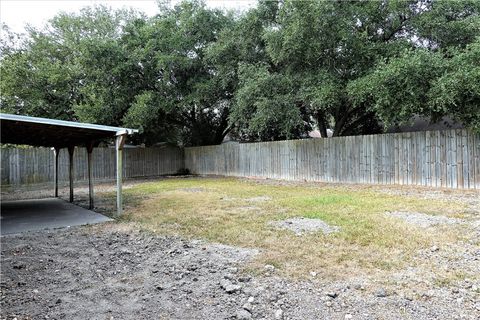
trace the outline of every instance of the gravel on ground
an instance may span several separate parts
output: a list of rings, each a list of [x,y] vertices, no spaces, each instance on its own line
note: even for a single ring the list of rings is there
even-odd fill
[[[359,277],[345,282],[335,282],[317,278],[313,271],[311,280],[295,281],[279,277],[274,265],[266,265],[262,274],[251,274],[243,268],[246,262],[256,257],[258,250],[239,248],[170,236],[159,236],[123,223],[108,223],[102,225],[37,232],[1,237],[1,319],[203,319],[447,319],[477,319],[480,314],[479,290],[476,283],[465,283],[464,287],[452,289],[441,287],[407,293],[386,288],[372,279]],[[424,254],[436,255],[438,251],[432,250]]]

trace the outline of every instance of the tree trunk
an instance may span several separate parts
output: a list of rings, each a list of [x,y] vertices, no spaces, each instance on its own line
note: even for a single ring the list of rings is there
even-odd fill
[[[324,115],[322,112],[317,112],[316,116],[317,120],[317,124],[319,129],[320,135],[321,133],[322,138],[327,138],[328,136],[327,127]]]

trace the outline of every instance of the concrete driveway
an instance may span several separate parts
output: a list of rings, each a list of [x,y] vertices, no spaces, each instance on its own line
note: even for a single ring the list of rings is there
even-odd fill
[[[112,221],[112,219],[97,213],[80,207],[58,198],[49,198],[47,199],[39,199],[27,200],[9,201],[1,202],[1,235],[21,233],[28,231],[33,231],[83,225],[94,224],[108,221]]]

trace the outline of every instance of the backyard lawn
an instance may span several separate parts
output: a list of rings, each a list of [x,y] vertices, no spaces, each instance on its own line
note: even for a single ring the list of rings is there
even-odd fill
[[[451,190],[404,186],[373,186],[211,177],[170,177],[156,179],[127,181],[124,185],[125,209],[122,217],[111,223],[5,236],[2,243],[1,318],[10,319],[86,319],[211,319],[478,319],[480,308],[480,192],[472,190]],[[115,185],[97,184],[95,211],[108,214],[115,213]],[[2,194],[3,199],[51,197],[51,189]],[[88,187],[77,185],[75,202],[88,207]],[[59,195],[68,200],[68,188],[62,188]]]
[[[267,180],[250,180],[231,178],[173,178],[137,184],[125,190],[127,209],[122,221],[137,224],[141,227],[159,234],[175,235],[242,247],[260,249],[260,254],[244,269],[254,273],[261,272],[265,265],[272,265],[284,276],[298,278],[341,279],[370,276],[387,283],[395,272],[408,268],[419,268],[422,273],[435,272],[434,282],[447,284],[452,281],[480,276],[473,270],[452,270],[448,268],[440,269],[426,259],[418,258],[419,252],[432,252],[469,241],[478,246],[480,239],[474,237],[474,229],[469,222],[473,218],[471,209],[467,202],[436,195],[432,197],[408,195],[409,189],[400,187],[391,188],[370,186],[303,183],[290,183]],[[300,234],[276,227],[273,223],[294,217],[320,219],[332,227],[339,227],[337,232],[325,234],[320,231]],[[409,221],[398,217],[409,213],[418,214],[428,217],[441,217],[447,222],[425,227],[420,226],[415,220]],[[393,216],[388,212],[397,212]]]

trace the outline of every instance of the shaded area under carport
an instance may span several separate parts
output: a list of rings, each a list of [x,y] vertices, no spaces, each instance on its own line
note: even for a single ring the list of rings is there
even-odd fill
[[[21,233],[23,232],[83,225],[94,224],[103,222],[112,221],[110,218],[67,202],[58,198],[50,198],[46,199],[21,200],[13,201],[1,201],[1,235]]]
[[[81,146],[85,146],[87,150],[87,166],[89,186],[89,210],[94,208],[93,174],[92,163],[92,151],[102,140],[115,138],[117,185],[117,215],[122,215],[122,194],[123,166],[122,162],[123,156],[123,148],[128,135],[138,132],[138,130],[126,128],[107,126],[102,125],[44,118],[0,113],[0,143],[5,143],[12,144],[49,147],[53,148],[55,156],[54,173],[55,197],[58,197],[58,171],[59,169],[58,160],[60,149],[67,148],[69,155],[69,180],[70,190],[69,201],[74,202],[74,171],[73,158],[75,147]]]

